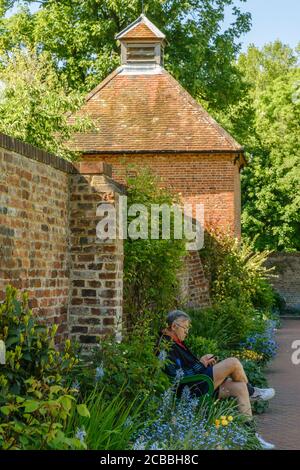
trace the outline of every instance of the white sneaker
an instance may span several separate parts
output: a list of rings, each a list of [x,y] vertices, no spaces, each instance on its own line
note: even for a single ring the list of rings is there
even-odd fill
[[[273,450],[275,447],[275,445],[265,441],[260,434],[256,433],[255,435],[261,446],[263,450]]]
[[[250,401],[261,401],[259,400],[266,401],[272,399],[275,395],[275,390],[272,388],[261,389],[261,388],[254,387],[254,392],[250,397]]]

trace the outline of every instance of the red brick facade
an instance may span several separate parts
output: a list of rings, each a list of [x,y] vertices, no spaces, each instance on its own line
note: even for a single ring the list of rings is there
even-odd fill
[[[0,300],[4,299],[4,287],[9,283],[19,289],[29,291],[29,305],[38,316],[42,319],[46,318],[49,323],[54,322],[60,323],[59,333],[65,333],[67,329],[67,315],[69,292],[69,261],[67,257],[69,232],[68,219],[68,188],[69,182],[68,173],[41,162],[28,158],[22,154],[0,148]]]
[[[205,222],[206,226],[215,225],[231,230],[234,235],[239,237],[241,232],[240,221],[241,204],[240,199],[240,180],[239,165],[235,154],[184,154],[134,154],[128,155],[124,154],[112,155],[105,154],[97,155],[84,155],[84,161],[101,161],[111,164],[113,171],[112,176],[114,180],[121,183],[125,183],[126,168],[130,165],[134,165],[136,169],[129,167],[129,174],[133,175],[137,173],[139,168],[148,167],[161,178],[162,184],[176,193],[181,193],[182,201],[193,204],[200,203],[204,204]]]

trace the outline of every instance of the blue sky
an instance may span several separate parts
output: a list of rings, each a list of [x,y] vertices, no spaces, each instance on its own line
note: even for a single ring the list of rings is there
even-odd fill
[[[252,15],[252,30],[241,38],[243,52],[247,49],[248,45],[252,43],[259,47],[263,46],[266,43],[279,39],[283,42],[295,47],[300,43],[300,0],[249,0],[245,3],[239,0],[235,0],[236,4],[244,11],[249,11]],[[225,26],[230,24],[231,18],[229,12],[225,21]]]
[[[246,50],[249,44],[253,43],[259,47],[263,46],[265,43],[273,41],[277,39],[294,47],[300,43],[300,0],[248,0],[245,4],[237,0],[236,5],[240,6],[243,11],[249,11],[252,16],[252,30],[240,39],[243,44],[243,50]],[[230,14],[226,22],[230,22]]]

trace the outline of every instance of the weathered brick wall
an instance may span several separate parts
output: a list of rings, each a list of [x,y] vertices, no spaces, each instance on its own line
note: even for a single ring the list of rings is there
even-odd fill
[[[80,174],[71,176],[71,199],[70,218],[72,265],[71,272],[72,292],[69,310],[70,320],[70,334],[86,346],[97,343],[98,337],[113,332],[121,333],[122,319],[123,289],[123,241],[119,239],[112,239],[102,240],[97,238],[96,226],[101,217],[96,217],[97,206],[103,202],[115,206],[118,215],[118,204],[119,194],[122,190],[109,176],[102,174],[101,163],[76,165]]]
[[[29,294],[29,305],[38,318],[49,323],[59,323],[59,339],[82,332],[79,338],[84,344],[90,343],[105,333],[119,322],[122,315],[122,274],[123,268],[122,241],[114,240],[104,244],[94,238],[97,221],[96,212],[97,203],[108,200],[113,205],[117,205],[120,188],[110,179],[111,169],[106,165],[98,165],[91,170],[79,165],[75,167],[70,163],[22,142],[0,134],[0,301],[4,299],[6,285],[11,284],[22,291],[26,290]],[[68,330],[71,322],[72,330]]]
[[[276,269],[274,273],[278,275],[277,279],[272,277],[271,282],[274,287],[284,299],[288,308],[296,309],[300,311],[300,253],[292,253],[278,252],[270,255],[266,264],[269,267],[274,265]]]
[[[210,305],[209,287],[208,282],[205,276],[200,256],[198,251],[190,251],[186,258],[183,270],[179,274],[178,278],[179,278],[181,287],[180,296],[180,304],[189,307],[205,307]]]
[[[162,184],[177,193],[181,193],[183,201],[191,204],[203,203],[205,212],[205,227],[216,224],[218,227],[229,228],[236,236],[240,236],[240,182],[239,165],[236,154],[191,154],[180,153],[176,154],[130,154],[107,155],[103,154],[84,155],[84,161],[103,161],[112,165],[113,171],[112,175],[113,179],[121,183],[125,182],[126,168],[130,163],[139,168],[148,167],[161,178]],[[128,171],[133,174],[137,171],[133,168]]]
[[[2,137],[0,156],[0,300],[4,298],[4,288],[6,284],[10,283],[19,289],[29,291],[29,304],[33,311],[42,319],[46,318],[49,323],[54,322],[59,323],[59,333],[64,334],[67,329],[67,311],[69,291],[69,261],[67,256],[68,246],[68,166],[67,161],[61,166],[65,171],[59,170],[59,161],[54,156],[52,160],[53,166],[49,165],[50,157],[44,152],[38,151],[34,155],[33,148],[19,142],[19,150],[14,139],[4,141]],[[26,157],[26,151],[32,156],[36,159]]]

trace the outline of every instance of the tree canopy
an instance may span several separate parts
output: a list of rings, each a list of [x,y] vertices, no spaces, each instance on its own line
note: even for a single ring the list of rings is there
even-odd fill
[[[238,65],[243,76],[248,85],[247,94],[244,99],[237,107],[243,108],[242,112],[233,124],[232,129],[238,139],[241,134],[248,154],[249,164],[243,173],[242,182],[243,205],[242,222],[244,235],[256,249],[264,248],[289,251],[300,250],[300,83],[299,50],[295,51],[279,41],[266,45],[260,50],[252,45],[247,53],[240,56]]]
[[[119,64],[120,58],[119,46],[114,36],[141,14],[141,0],[39,0],[39,10],[33,12],[29,7],[38,2],[29,0],[21,2],[10,0],[0,0],[0,9],[2,16],[0,23],[0,56],[9,54],[12,49],[25,47],[49,53],[59,75],[65,78],[71,88],[85,92],[93,88]],[[240,81],[239,72],[234,63],[240,48],[239,38],[250,29],[250,15],[241,11],[233,0],[145,0],[145,12],[149,17],[166,35],[169,43],[166,49],[165,66],[191,93],[195,97],[200,97],[215,106],[222,107],[235,100],[240,91]],[[226,11],[232,12],[232,24],[226,29],[222,28]],[[5,18],[5,13],[10,7],[18,5],[20,9],[14,14]]]

